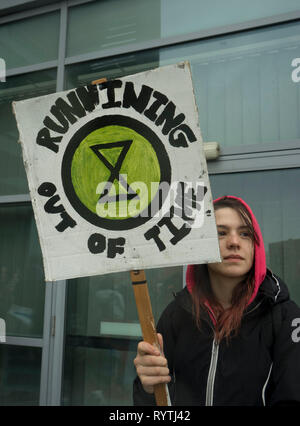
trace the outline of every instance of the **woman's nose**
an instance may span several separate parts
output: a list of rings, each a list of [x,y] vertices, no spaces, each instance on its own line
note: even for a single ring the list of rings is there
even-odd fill
[[[230,247],[238,247],[240,246],[240,242],[239,237],[236,233],[231,233],[233,234],[228,235],[227,244]]]

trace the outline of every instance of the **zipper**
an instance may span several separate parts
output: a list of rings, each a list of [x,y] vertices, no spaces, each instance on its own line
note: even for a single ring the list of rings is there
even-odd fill
[[[210,365],[208,375],[206,390],[206,396],[205,405],[208,406],[213,406],[214,388],[215,378],[216,372],[219,353],[219,344],[214,337],[213,341],[212,348]],[[246,315],[255,310],[261,305],[262,301],[261,301],[255,305],[252,309],[244,314],[245,315]],[[214,331],[214,327],[212,323],[212,319],[210,318],[209,324]],[[212,314],[214,313],[211,310]]]
[[[275,298],[275,303],[276,301],[278,296],[281,290],[279,283],[277,279],[273,274],[272,271],[270,271],[272,276],[276,283],[277,287],[278,291],[277,289],[277,295],[276,293],[274,300]]]
[[[205,405],[208,406],[213,406],[213,402],[214,386],[216,371],[217,364],[219,351],[219,346],[218,342],[214,339],[213,341],[212,348],[211,359],[208,376],[207,382],[206,393],[206,398]]]
[[[262,390],[262,397],[263,405],[266,406],[265,399],[265,391],[268,384],[268,382],[270,378],[271,373],[273,365],[273,362],[270,367],[270,369],[265,383]]]

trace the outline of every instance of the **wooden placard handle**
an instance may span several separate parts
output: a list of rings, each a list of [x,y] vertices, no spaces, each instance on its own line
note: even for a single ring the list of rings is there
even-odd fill
[[[93,85],[95,85],[100,84],[106,82],[107,82],[107,78],[101,78],[96,80],[95,80],[90,83]]]
[[[148,290],[148,287],[144,270],[135,270],[130,272],[135,298],[138,314],[143,336],[144,340],[145,341],[153,345],[156,345],[159,349],[159,344],[156,331],[154,319],[152,311],[151,302]],[[168,406],[167,390],[165,384],[158,384],[154,386],[154,391],[156,402],[158,406]]]

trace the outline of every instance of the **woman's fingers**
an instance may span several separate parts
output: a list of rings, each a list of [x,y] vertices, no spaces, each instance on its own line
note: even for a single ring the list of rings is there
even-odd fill
[[[138,343],[138,355],[143,356],[148,354],[156,356],[158,356],[160,355],[160,351],[158,348],[151,344],[144,341]]]
[[[171,380],[167,363],[167,361],[163,354],[163,339],[161,335],[162,334],[158,334],[158,340],[160,348],[143,341],[138,344],[137,356],[134,360],[134,364],[136,368],[137,373],[146,392],[153,393],[154,389],[154,385],[161,383],[167,383]]]

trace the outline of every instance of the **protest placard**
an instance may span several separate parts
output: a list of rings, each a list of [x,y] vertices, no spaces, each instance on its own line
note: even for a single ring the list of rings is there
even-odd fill
[[[193,263],[219,262],[219,249],[209,181],[198,119],[189,64],[185,62],[156,69],[133,75],[13,103],[13,108],[16,116],[30,192],[42,250],[46,280],[50,281],[117,272]]]

